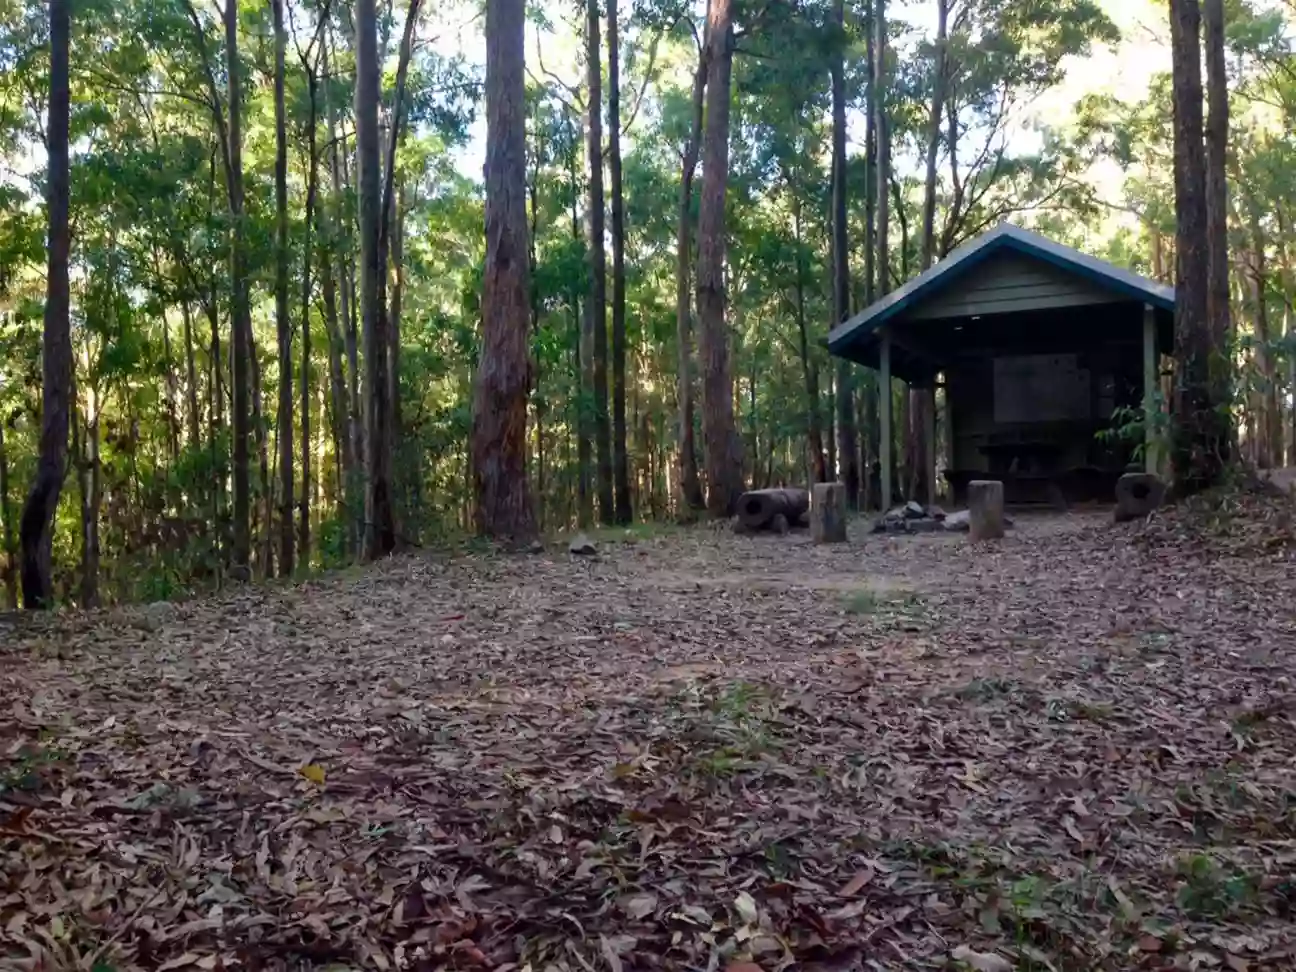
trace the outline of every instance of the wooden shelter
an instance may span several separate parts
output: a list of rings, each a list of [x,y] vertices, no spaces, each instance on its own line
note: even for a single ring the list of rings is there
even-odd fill
[[[1115,481],[1131,461],[1133,445],[1100,435],[1120,407],[1156,407],[1162,356],[1173,353],[1174,290],[1006,222],[950,253],[943,261],[834,329],[827,344],[831,353],[878,370],[884,389],[897,377],[931,396],[928,423],[927,483],[936,491],[936,388],[943,388],[944,475],[956,500],[963,500],[970,479],[1002,479],[1008,503],[1050,502],[1111,497]],[[892,498],[891,395],[881,395],[881,495]],[[1143,460],[1150,471],[1160,464],[1153,422]]]

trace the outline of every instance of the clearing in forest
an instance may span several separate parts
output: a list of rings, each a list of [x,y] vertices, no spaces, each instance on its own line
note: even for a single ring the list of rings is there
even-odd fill
[[[1245,510],[1167,516],[1125,528],[1095,517],[1023,518],[1004,541],[978,549],[957,536],[855,537],[849,545],[815,548],[803,536],[740,538],[707,528],[603,546],[601,557],[418,556],[286,589],[255,589],[214,601],[1,625],[0,966],[54,969],[520,968],[543,969],[974,969],[1291,968],[1296,962],[1296,656],[1296,575],[1289,505],[1252,499]]]

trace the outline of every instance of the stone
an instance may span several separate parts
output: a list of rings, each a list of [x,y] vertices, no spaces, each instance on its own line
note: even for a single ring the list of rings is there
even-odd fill
[[[1004,502],[1004,490],[1002,481],[974,480],[968,485],[969,535],[970,539],[975,542],[1003,538],[1005,531]]]
[[[577,556],[593,556],[597,555],[597,547],[587,535],[580,533],[570,543],[568,548],[570,554]]]
[[[812,539],[815,544],[842,543],[847,542],[847,494],[845,484],[840,482],[814,484],[810,512]]]
[[[947,515],[942,522],[942,527],[945,531],[952,532],[968,532],[970,528],[970,511],[964,510]]]
[[[971,520],[969,510],[963,510],[946,515],[940,523],[941,529],[947,532],[957,532],[966,533],[970,531]],[[1005,514],[1003,520],[1005,528],[1013,528],[1015,524],[1011,517]]]
[[[903,516],[907,519],[914,520],[923,519],[928,516],[928,512],[921,504],[914,501],[908,501],[902,509]]]
[[[1116,499],[1117,503],[1114,515],[1115,522],[1127,522],[1145,518],[1161,505],[1165,498],[1166,488],[1165,483],[1155,474],[1144,472],[1129,472],[1119,478],[1116,488]]]

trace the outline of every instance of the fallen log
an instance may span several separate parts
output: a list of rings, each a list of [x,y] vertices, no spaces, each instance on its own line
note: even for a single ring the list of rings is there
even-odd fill
[[[810,505],[810,495],[807,490],[792,488],[777,488],[751,491],[743,494],[738,501],[738,517],[743,526],[750,530],[761,530],[769,528],[777,516],[784,516],[789,526],[798,523],[808,512]]]

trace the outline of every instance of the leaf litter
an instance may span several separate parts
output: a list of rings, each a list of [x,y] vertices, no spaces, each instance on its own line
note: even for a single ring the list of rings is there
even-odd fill
[[[1248,497],[1225,509],[1176,511],[1123,528],[1091,516],[1024,518],[1012,537],[982,548],[955,537],[859,538],[844,547],[814,547],[802,538],[736,538],[706,529],[606,546],[601,557],[408,557],[346,575],[189,604],[25,620],[0,631],[0,967],[20,969],[737,969],[1281,969],[1296,965],[1296,659],[1296,576],[1287,500]]]

